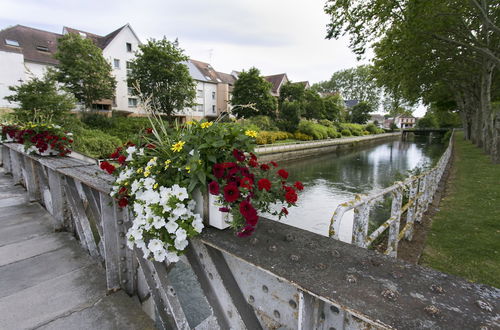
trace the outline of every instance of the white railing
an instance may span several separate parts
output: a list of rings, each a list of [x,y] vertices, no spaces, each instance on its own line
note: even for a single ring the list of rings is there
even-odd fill
[[[338,205],[331,219],[329,231],[329,236],[339,240],[339,230],[341,222],[346,212],[353,210],[354,214],[351,243],[364,248],[368,247],[387,230],[389,230],[385,254],[397,257],[397,250],[399,241],[404,238],[408,240],[412,239],[415,221],[420,222],[423,215],[432,201],[442,176],[450,160],[453,146],[453,131],[447,149],[433,168],[419,175],[411,177],[401,182],[397,182],[384,190],[368,196],[357,195],[354,200]],[[392,197],[390,217],[377,228],[369,234],[369,219],[370,213],[376,204],[388,197]],[[402,230],[399,228],[404,224]]]

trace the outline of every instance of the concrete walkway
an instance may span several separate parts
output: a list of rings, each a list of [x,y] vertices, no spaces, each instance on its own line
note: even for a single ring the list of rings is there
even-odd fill
[[[72,235],[64,232],[53,232],[51,225],[51,216],[38,203],[27,203],[25,190],[19,186],[14,186],[10,177],[6,176],[0,167],[0,329],[154,329],[154,323],[142,310],[140,304],[121,291],[106,296],[106,283],[104,269],[86,254]]]

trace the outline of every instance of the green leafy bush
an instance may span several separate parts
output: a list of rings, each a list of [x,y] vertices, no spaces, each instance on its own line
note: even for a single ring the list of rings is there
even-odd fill
[[[299,123],[298,130],[299,132],[313,137],[315,141],[316,140],[319,140],[328,138],[328,132],[327,127],[324,126],[320,124],[312,122],[312,121],[303,120]]]
[[[299,132],[297,132],[294,134],[294,138],[301,141],[308,141],[313,140],[313,137],[306,134]]]
[[[326,126],[327,133],[329,138],[338,138],[340,134],[337,131],[334,127],[329,127],[331,126],[327,127]]]
[[[281,131],[263,131],[259,132],[256,138],[256,143],[260,145],[265,144],[271,144],[279,140],[285,140],[289,138],[290,138],[290,133],[285,132]]]
[[[94,158],[108,158],[111,153],[118,147],[122,145],[122,141],[118,137],[112,136],[101,131],[97,129],[90,129],[82,128],[76,133],[74,133],[74,141],[73,146],[74,150],[81,153]]]
[[[257,116],[242,120],[241,119],[240,124],[246,129],[250,129],[258,131],[262,130],[265,131],[274,131],[278,130],[277,126],[276,125],[272,119],[268,116]]]
[[[344,136],[352,136],[351,131],[348,129],[344,129],[341,131],[341,135]]]

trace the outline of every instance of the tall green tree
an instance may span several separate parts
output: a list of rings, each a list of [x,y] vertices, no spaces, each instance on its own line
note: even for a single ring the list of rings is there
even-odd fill
[[[18,86],[8,86],[13,94],[4,98],[10,102],[19,102],[19,107],[14,110],[14,115],[17,121],[22,122],[28,122],[47,123],[60,122],[75,106],[76,100],[74,96],[59,88],[53,74],[48,73],[42,78],[34,77]]]
[[[102,54],[102,50],[93,43],[91,39],[87,38],[82,38],[79,34],[69,33],[59,39],[57,53],[53,56],[60,61],[57,68],[56,79],[75,95],[76,99],[84,104],[86,109],[91,109],[94,102],[101,99],[110,99],[114,96],[116,85],[116,79],[111,75],[112,69],[111,64],[106,61]]]
[[[381,90],[377,85],[376,81],[372,74],[372,68],[368,65],[361,65],[356,67],[335,72],[329,80],[315,84],[311,87],[315,90],[322,93],[340,93],[340,94],[344,100],[356,100],[369,103],[374,107],[376,107],[380,104]]]
[[[289,132],[294,132],[297,130],[300,120],[301,113],[303,108],[303,103],[299,101],[288,101],[286,100],[280,103],[279,116],[277,123],[280,129]]]
[[[366,102],[359,102],[359,103],[352,107],[349,111],[349,118],[351,123],[365,124],[370,118],[370,114],[373,110],[373,108],[371,104]]]
[[[343,98],[338,94],[333,94],[327,96],[323,98],[323,111],[321,119],[327,119],[331,121],[337,122],[341,122],[346,120],[346,111]]]
[[[315,91],[311,89],[307,89],[304,93],[304,103],[303,116],[308,119],[322,119],[325,112],[325,105],[323,100],[319,94]],[[334,113],[337,111],[334,109],[330,112]]]
[[[247,118],[260,115],[268,116],[272,118],[276,118],[277,102],[276,98],[271,95],[272,84],[261,77],[260,72],[257,68],[253,67],[246,71],[242,71],[239,75],[234,85],[231,103],[234,107],[232,111],[238,118]]]
[[[293,102],[297,101],[299,102],[303,102],[305,97],[305,87],[303,84],[299,83],[288,82],[281,86],[280,91],[279,102],[281,103],[285,101]]]
[[[189,58],[185,55],[183,50],[179,46],[177,41],[171,42],[164,38],[160,40],[150,39],[146,43],[139,46],[139,49],[134,60],[130,62],[130,72],[128,78],[128,84],[133,87],[133,94],[142,96],[150,102],[151,110],[165,114],[170,117],[178,111],[195,105],[196,85],[189,72],[186,62]]]

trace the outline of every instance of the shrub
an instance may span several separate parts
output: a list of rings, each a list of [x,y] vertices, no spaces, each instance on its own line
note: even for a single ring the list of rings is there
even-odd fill
[[[327,133],[329,138],[336,138],[338,137],[338,133],[336,129],[333,127],[326,127]]]
[[[96,129],[89,129],[81,128],[78,132],[74,134],[74,150],[78,152],[82,153],[88,156],[96,158],[108,158],[111,153],[118,147],[122,145],[122,141],[118,137],[112,136],[101,131]]]
[[[301,141],[308,141],[313,140],[313,137],[306,134],[299,132],[297,132],[294,134],[294,138]]]
[[[365,130],[372,134],[377,134],[378,130],[378,129],[375,125],[374,123],[370,123],[365,126]]]
[[[350,130],[348,129],[344,129],[341,131],[341,135],[344,136],[350,136],[352,135]]]
[[[96,113],[84,113],[81,118],[81,121],[87,125],[88,127],[102,130],[107,129],[113,128],[114,124],[112,119],[100,114]]]
[[[328,138],[328,134],[327,127],[324,126],[313,122],[311,121],[303,120],[299,123],[298,130],[298,131],[304,134],[311,136],[316,140],[324,139]]]
[[[285,140],[289,138],[289,133],[281,131],[263,131],[259,132],[256,138],[256,143],[260,145],[265,144],[271,144],[279,140]]]
[[[334,128],[335,126],[333,122],[329,120],[325,119],[321,119],[323,120],[319,120],[318,123],[322,125],[327,127],[331,127]]]
[[[265,131],[273,131],[278,130],[275,124],[272,119],[268,116],[257,116],[246,119],[240,121],[240,122],[243,127],[247,129],[250,129],[258,131],[262,130]],[[248,127],[252,127],[253,128],[248,128]]]

